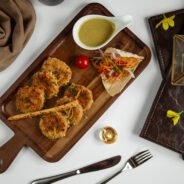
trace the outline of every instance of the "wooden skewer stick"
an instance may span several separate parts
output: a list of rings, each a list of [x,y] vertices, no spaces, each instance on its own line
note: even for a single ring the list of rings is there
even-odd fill
[[[60,111],[75,107],[76,107],[78,102],[77,101],[73,101],[73,102],[68,103],[64,105],[58,106],[51,108],[38,111],[28,113],[20,114],[13,116],[9,117],[8,120],[10,121],[14,121],[28,118],[32,118],[34,117],[43,115],[51,113]]]

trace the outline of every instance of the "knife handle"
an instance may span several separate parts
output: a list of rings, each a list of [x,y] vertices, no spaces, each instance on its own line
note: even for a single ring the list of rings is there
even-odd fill
[[[32,184],[50,184],[52,183],[66,178],[69,177],[80,174],[80,170],[76,170],[74,171],[73,171],[57,175],[48,177],[35,180],[30,183]]]

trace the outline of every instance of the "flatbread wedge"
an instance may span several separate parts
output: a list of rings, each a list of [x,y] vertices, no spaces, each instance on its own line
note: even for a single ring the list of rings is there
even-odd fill
[[[95,63],[95,66],[98,70],[100,74],[102,81],[103,84],[106,90],[110,96],[114,96],[122,91],[127,84],[131,79],[135,77],[134,75],[134,71],[136,70],[139,65],[142,60],[143,62],[144,57],[128,52],[114,48],[107,48],[103,54],[103,55],[99,61]]]

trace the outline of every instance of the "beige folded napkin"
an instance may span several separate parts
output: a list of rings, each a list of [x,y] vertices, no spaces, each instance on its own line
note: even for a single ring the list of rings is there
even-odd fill
[[[17,56],[22,50],[32,34],[33,30],[34,30],[35,22],[36,19],[35,12],[32,5],[29,1],[30,0],[0,0],[0,71],[1,71],[6,68],[14,61]]]

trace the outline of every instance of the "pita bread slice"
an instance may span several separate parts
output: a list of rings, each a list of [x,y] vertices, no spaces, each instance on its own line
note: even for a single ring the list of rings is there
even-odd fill
[[[106,90],[109,94],[110,96],[114,96],[122,91],[123,87],[124,88],[131,78],[131,76],[130,75],[126,76],[123,76],[123,75],[118,79],[111,79],[113,78],[106,79],[102,79],[102,82]]]
[[[122,56],[120,57],[125,57],[127,59],[132,58],[136,58],[138,62],[137,63],[133,68],[127,68],[124,70],[122,72],[121,76],[117,78],[111,77],[107,78],[102,74],[101,73],[102,82],[105,88],[109,94],[110,96],[114,96],[122,91],[123,89],[130,80],[132,78],[134,78],[133,72],[135,71],[139,64],[144,58],[145,57],[139,56],[138,55],[128,52],[124,51],[114,48],[107,48],[105,52],[105,54],[115,54]]]

